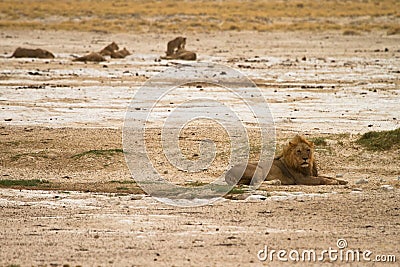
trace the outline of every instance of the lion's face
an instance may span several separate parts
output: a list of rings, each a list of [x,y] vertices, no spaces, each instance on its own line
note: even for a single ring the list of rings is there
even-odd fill
[[[119,49],[118,45],[114,42],[112,42],[108,47],[110,50],[115,51]]]
[[[41,57],[46,58],[54,58],[54,56],[51,52],[44,50],[42,50],[40,54],[41,54]]]
[[[312,155],[312,151],[310,147],[305,143],[300,143],[293,147],[292,150],[293,155],[292,158],[296,161],[296,165],[302,167],[302,168],[306,168],[309,167],[310,163],[310,159]]]
[[[290,141],[288,146],[284,150],[283,155],[287,164],[291,167],[303,171],[301,172],[306,172],[313,168],[314,160],[314,156],[313,151],[314,147],[313,143],[300,136],[296,136],[292,141]]]

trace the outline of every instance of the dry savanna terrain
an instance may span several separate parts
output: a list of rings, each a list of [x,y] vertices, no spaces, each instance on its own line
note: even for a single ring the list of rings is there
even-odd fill
[[[341,253],[370,251],[369,257],[349,259],[326,257],[296,263],[304,266],[397,266],[400,258],[400,88],[400,2],[395,0],[251,1],[96,1],[90,0],[44,1],[5,0],[0,4],[0,266],[290,266],[303,259],[295,257],[281,262],[275,254],[263,261],[266,250],[314,250],[320,257],[323,250],[336,249]],[[215,77],[235,83],[226,68],[231,68],[252,81],[257,87],[238,88],[251,98],[261,95],[255,103],[268,107],[271,116],[269,137],[278,154],[291,138],[300,133],[313,142],[320,174],[345,180],[349,184],[333,186],[283,186],[263,183],[257,190],[243,186],[237,186],[212,202],[180,199],[182,207],[171,205],[153,198],[131,177],[133,173],[140,176],[142,169],[128,169],[127,150],[135,150],[135,139],[127,129],[136,119],[128,114],[141,114],[152,100],[155,104],[145,132],[146,157],[159,175],[171,183],[187,188],[198,188],[223,175],[229,166],[229,159],[235,151],[232,140],[224,126],[228,113],[217,109],[196,115],[214,115],[213,120],[191,120],[181,128],[181,119],[200,106],[188,101],[204,98],[216,100],[233,110],[239,117],[237,124],[245,127],[249,137],[249,160],[259,160],[262,149],[257,121],[238,97],[219,84],[195,81],[183,82],[159,99],[154,99],[150,89],[147,102],[135,102],[135,97],[155,78],[160,88],[189,78],[179,72],[187,68],[201,72],[205,63],[214,66]],[[174,165],[165,154],[161,121],[171,119],[168,125],[179,129],[179,137],[174,145],[189,162],[202,158],[201,144],[215,144],[216,153],[210,165],[198,172],[190,172]],[[163,60],[168,42],[177,36],[187,36],[186,48],[197,53],[197,61]],[[75,62],[78,56],[99,51],[113,41],[132,53],[124,58],[107,58],[101,62]],[[54,54],[54,58],[10,58],[17,47],[46,49]],[[171,76],[158,76],[173,67],[175,71]],[[175,113],[183,105],[185,112]]]

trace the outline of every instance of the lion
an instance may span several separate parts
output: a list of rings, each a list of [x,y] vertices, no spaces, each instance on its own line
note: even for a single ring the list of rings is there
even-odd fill
[[[24,48],[18,47],[11,56],[11,57],[20,58],[55,58],[55,56],[50,52],[46,50],[38,48],[39,49],[34,49]]]
[[[99,62],[106,61],[106,60],[103,56],[98,53],[94,52],[91,53],[84,56],[73,59],[73,61],[91,62]]]
[[[179,36],[172,40],[167,43],[167,47],[166,56],[171,56],[177,52],[177,50],[184,49],[186,44],[186,37],[183,37]]]
[[[125,47],[124,49],[116,51],[111,53],[111,58],[124,58],[129,55],[131,55],[131,54]]]
[[[284,148],[281,154],[274,158],[271,168],[267,174],[266,172],[266,168],[260,167],[257,163],[241,164],[232,167],[225,175],[225,180],[229,185],[240,184],[252,185],[259,184],[264,180],[269,181],[279,180],[281,185],[340,185],[347,184],[347,181],[341,180],[334,178],[323,176],[319,176],[314,156],[314,144],[310,141],[306,140],[303,136],[296,135]]]
[[[105,56],[111,56],[113,52],[117,51],[119,48],[119,46],[114,42],[112,42],[112,43],[108,45],[99,52],[100,55]]]
[[[172,60],[176,59],[174,60],[196,60],[197,56],[195,52],[184,50],[186,49],[178,49],[175,53],[169,56],[161,57],[159,58],[161,59]]]

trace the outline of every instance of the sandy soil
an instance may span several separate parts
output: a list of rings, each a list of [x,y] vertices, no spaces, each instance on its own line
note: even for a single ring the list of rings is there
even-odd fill
[[[180,208],[163,204],[145,195],[132,180],[122,152],[122,129],[125,113],[133,95],[148,78],[172,65],[191,64],[182,61],[170,62],[156,60],[164,51],[166,42],[174,36],[149,34],[109,34],[67,32],[3,31],[1,35],[0,81],[0,179],[22,180],[39,179],[46,182],[33,187],[19,186],[0,189],[1,225],[0,265],[93,266],[147,266],[156,265],[179,266],[261,266],[256,253],[267,245],[272,249],[313,249],[321,251],[330,247],[337,248],[336,242],[340,237],[348,240],[348,249],[371,250],[376,255],[396,255],[400,259],[399,219],[400,161],[398,148],[383,152],[369,152],[354,142],[361,134],[371,130],[387,130],[399,127],[400,114],[399,77],[400,56],[399,35],[386,36],[378,31],[349,37],[334,32],[314,33],[256,33],[249,32],[198,34],[189,37],[187,48],[198,53],[199,61],[220,63],[239,69],[258,85],[270,106],[277,130],[277,149],[296,133],[306,134],[310,139],[323,138],[327,144],[317,146],[316,153],[322,174],[340,177],[350,182],[344,186],[263,186],[256,192],[236,194],[203,207]],[[72,62],[73,56],[99,50],[112,40],[134,52],[127,59],[111,60],[98,64]],[[17,46],[40,47],[55,52],[56,59],[7,59]],[[162,164],[157,150],[149,150],[159,170],[181,184],[199,182],[199,176],[175,172],[171,166]],[[189,156],[197,151],[192,149],[198,140],[191,135],[199,131],[190,129],[182,139]],[[174,102],[184,101],[185,95],[172,91]],[[215,135],[217,147],[225,142],[218,131]],[[150,132],[149,142],[156,144],[158,134]],[[164,117],[169,106],[164,104],[158,108]],[[199,88],[189,86],[182,89],[189,93]],[[218,164],[225,161],[222,155],[216,158]],[[209,173],[216,175],[223,170],[218,168]],[[272,265],[284,264],[275,259]],[[369,181],[360,184],[360,178]],[[375,262],[370,266],[383,264]]]

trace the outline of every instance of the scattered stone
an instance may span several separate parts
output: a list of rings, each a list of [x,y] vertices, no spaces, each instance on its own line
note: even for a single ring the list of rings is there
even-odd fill
[[[385,191],[393,191],[394,189],[394,187],[390,185],[382,185],[381,188],[382,189]]]
[[[336,174],[336,178],[340,178],[344,177],[344,174]]]
[[[382,178],[381,179],[380,177],[379,182],[384,183],[386,182],[386,180]]]
[[[236,200],[245,200],[252,194],[246,193],[242,194],[229,194],[223,197],[227,198],[225,199]]]
[[[261,195],[251,195],[249,196],[244,200],[249,201],[263,201],[267,199],[267,196]]]
[[[358,180],[354,183],[357,184],[366,184],[370,181],[366,180],[368,179],[362,178]]]
[[[352,191],[356,192],[360,192],[363,190],[360,188],[353,188]]]
[[[140,200],[144,198],[144,196],[142,195],[132,195],[130,199],[131,200]]]
[[[400,181],[400,176],[399,177],[398,175],[397,180]]]
[[[40,76],[41,74],[40,73],[36,71],[36,72],[29,71],[28,74],[31,75],[35,75]]]
[[[8,121],[6,122],[12,121],[12,118],[6,118],[8,119],[4,119],[4,121]]]
[[[281,181],[279,180],[272,180],[270,181],[264,181],[263,184],[268,185],[272,185],[279,186],[281,185]]]

